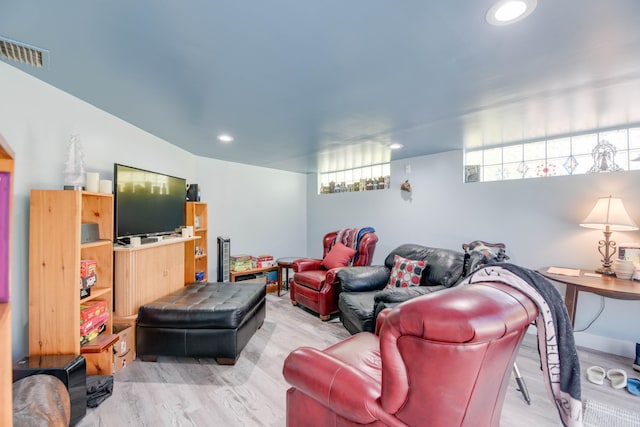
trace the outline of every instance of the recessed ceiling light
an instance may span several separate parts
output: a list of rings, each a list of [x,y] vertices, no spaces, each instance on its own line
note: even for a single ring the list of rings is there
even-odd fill
[[[400,149],[404,147],[402,144],[398,143],[393,143],[389,145],[389,147],[390,149],[395,150]]]
[[[218,136],[218,140],[222,142],[228,143],[233,141],[234,139],[231,135],[227,134],[221,134]]]
[[[487,12],[485,18],[489,24],[498,26],[507,25],[517,22],[523,19],[533,12],[537,5],[537,0],[498,0]]]

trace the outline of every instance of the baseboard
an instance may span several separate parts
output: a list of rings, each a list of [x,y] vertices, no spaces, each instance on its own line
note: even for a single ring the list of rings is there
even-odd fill
[[[614,354],[632,359],[635,359],[635,342],[620,340],[602,336],[586,333],[588,332],[576,332],[574,335],[576,345],[579,346],[608,353]]]
[[[574,335],[576,346],[587,348],[591,350],[601,351],[607,353],[613,354],[632,359],[635,359],[635,349],[636,343],[631,341],[621,340],[611,338],[592,334],[585,332],[575,332]],[[527,334],[537,335],[537,329],[535,325],[530,325],[527,331]]]

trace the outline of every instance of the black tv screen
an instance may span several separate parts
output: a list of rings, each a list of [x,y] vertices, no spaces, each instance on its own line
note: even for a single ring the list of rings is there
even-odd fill
[[[171,176],[115,163],[114,167],[115,205],[115,238],[120,239],[135,236],[149,236],[169,234],[185,225],[185,219],[186,179]]]

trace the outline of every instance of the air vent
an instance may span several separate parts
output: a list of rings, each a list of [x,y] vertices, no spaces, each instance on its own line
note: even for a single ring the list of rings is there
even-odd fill
[[[48,67],[49,52],[45,50],[41,49],[3,37],[0,37],[0,57],[8,59],[39,68]]]

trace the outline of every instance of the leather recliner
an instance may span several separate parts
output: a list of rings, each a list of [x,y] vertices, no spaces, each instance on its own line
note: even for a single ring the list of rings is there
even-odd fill
[[[536,318],[538,311],[535,303],[518,290],[503,284],[486,282],[472,285],[455,287],[415,298],[384,311],[378,318],[379,334],[360,332],[324,350],[302,347],[289,354],[284,363],[283,375],[291,387],[287,392],[287,426],[409,426],[428,425],[433,427],[472,426],[498,427],[511,370],[520,344],[528,326]]]
[[[325,235],[323,239],[323,259],[311,258],[297,259],[293,264],[294,275],[290,282],[290,298],[293,305],[301,305],[319,314],[320,319],[324,321],[329,320],[331,315],[338,312],[338,298],[340,289],[335,275],[342,267],[328,269],[323,266],[323,261],[335,244],[338,230]],[[366,231],[361,236],[351,266],[367,266],[371,264],[378,239],[374,231]]]

